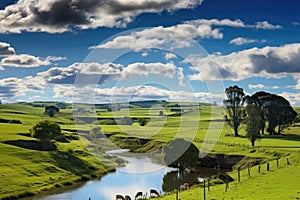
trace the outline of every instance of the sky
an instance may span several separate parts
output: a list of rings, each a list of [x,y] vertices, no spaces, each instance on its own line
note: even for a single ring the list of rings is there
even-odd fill
[[[293,106],[300,106],[300,2],[289,0],[284,1],[238,0],[224,1],[216,0],[59,0],[0,0],[0,100],[4,103],[42,101],[57,101],[95,103],[122,102],[151,99],[173,101],[185,101],[216,102],[220,104],[225,97],[224,89],[235,84],[244,89],[245,94],[252,94],[261,90],[284,96]]]

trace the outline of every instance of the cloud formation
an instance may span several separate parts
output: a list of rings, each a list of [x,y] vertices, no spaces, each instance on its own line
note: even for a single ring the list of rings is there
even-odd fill
[[[257,43],[259,43],[257,42],[263,43],[267,41],[263,39],[262,40],[258,40],[249,38],[238,37],[233,39],[228,43],[231,44],[239,46],[246,44]]]
[[[99,45],[90,47],[91,48],[115,49],[119,49],[128,48],[135,51],[140,51],[145,49],[156,48],[183,48],[192,46],[192,39],[223,39],[222,27],[243,28],[266,29],[277,29],[282,27],[279,25],[273,25],[266,21],[262,22],[256,22],[255,25],[249,25],[238,19],[237,20],[225,19],[220,20],[218,19],[199,19],[197,20],[187,21],[180,24],[175,25],[167,27],[160,26],[151,28],[147,28],[143,30],[130,32],[130,34],[118,36],[107,42]],[[245,39],[239,38],[241,39],[235,39],[232,44],[242,45],[241,44],[257,42],[264,42],[265,40],[256,41],[256,40]]]
[[[38,77],[42,78],[46,83],[57,84],[73,84],[77,81],[78,83],[87,84],[103,84],[107,81],[114,80],[129,79],[140,76],[159,75],[157,76],[173,77],[176,72],[176,66],[172,63],[133,63],[126,66],[120,65],[122,64],[108,63],[103,64],[97,63],[75,63],[67,67],[53,67],[47,71],[38,73]]]
[[[168,46],[179,48],[182,48],[191,46],[191,41],[188,39],[199,38],[207,38],[222,39],[223,35],[219,29],[213,29],[211,26],[207,25],[180,24],[174,26],[166,27],[160,26],[151,28],[147,28],[141,31],[135,31],[127,35],[119,36],[103,44],[89,48],[117,49],[128,48],[136,51],[140,51],[144,49],[155,48],[164,48]]]
[[[261,84],[249,84],[248,87],[250,89],[264,89],[265,87],[265,85]]]
[[[175,59],[177,58],[176,54],[171,53],[167,53],[166,52],[165,57],[166,60]]]
[[[104,102],[108,103],[113,102],[127,102],[131,101],[152,100],[164,100],[178,102],[196,102],[194,101],[207,102],[212,103],[212,100],[222,102],[225,97],[225,94],[213,94],[206,92],[194,92],[182,91],[178,90],[174,91],[167,90],[151,86],[143,86],[139,85],[130,87],[124,87],[102,88],[97,88],[89,86],[82,87],[78,87],[62,85],[55,85],[53,90],[55,94],[55,98],[72,98],[76,102],[83,102],[90,101],[90,103],[99,102]]]
[[[263,21],[261,22],[256,22],[254,26],[254,28],[258,29],[273,30],[277,29],[281,29],[283,27],[280,25],[275,25],[271,24],[267,21]]]
[[[14,48],[10,46],[10,44],[4,42],[0,42],[0,56],[4,56],[11,55],[15,54],[15,52]]]
[[[2,59],[0,64],[3,66],[8,67],[36,67],[49,65],[53,62],[51,61],[57,61],[62,60],[67,58],[63,57],[57,57],[49,56],[45,59],[40,58],[32,55],[26,54],[21,54],[17,55],[11,55]]]
[[[201,4],[203,0],[140,0],[138,1],[132,0],[52,0],[20,0],[12,5],[7,6],[4,10],[0,10],[0,33],[19,33],[23,31],[34,32],[40,32],[59,33],[72,30],[74,27],[82,29],[85,29],[101,27],[122,27],[133,21],[135,17],[142,13],[159,13],[165,10],[170,11],[178,10],[179,9],[192,8]]]
[[[219,77],[214,74],[211,70],[212,66],[217,67],[223,80],[231,80],[238,81],[250,77],[282,78],[281,77],[293,76],[300,84],[300,76],[298,75],[300,71],[300,43],[295,43],[277,47],[272,47],[268,46],[261,48],[253,48],[236,52],[226,55],[211,55],[205,58],[197,58],[191,57],[186,59],[185,62],[191,62],[194,67],[190,68],[198,73],[188,76],[192,80],[218,80]]]
[[[12,98],[17,97],[23,96],[29,91],[35,92],[37,91],[42,92],[40,91],[44,88],[40,81],[38,81],[38,78],[34,78],[30,76],[22,79],[20,78],[13,77],[2,79],[0,81],[0,98],[4,100],[8,100]]]

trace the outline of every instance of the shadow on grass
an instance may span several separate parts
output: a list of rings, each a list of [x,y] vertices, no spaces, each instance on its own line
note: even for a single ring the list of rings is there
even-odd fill
[[[2,143],[11,145],[16,146],[22,148],[33,150],[46,151],[53,151],[57,149],[56,145],[52,143],[51,144],[46,150],[42,148],[42,144],[39,141],[35,140],[10,140],[6,141],[3,141]]]
[[[300,142],[300,140],[300,136],[295,134],[281,134],[279,135],[263,135],[259,138],[262,139],[266,140],[271,139],[275,139],[289,141],[293,141]],[[277,148],[300,148],[300,143],[299,144],[298,146],[281,145],[257,145],[255,146],[260,147]]]
[[[292,141],[299,141],[300,143],[300,136],[295,134],[282,134],[278,135],[263,135],[262,134],[261,139],[278,139]]]
[[[56,162],[56,165],[60,168],[67,171],[71,172],[71,173],[76,175],[81,176],[85,174],[90,174],[96,170],[96,168],[85,161],[75,156],[68,152],[54,151],[49,153]]]
[[[270,148],[288,148],[286,149],[296,148],[294,149],[300,148],[300,146],[276,146],[262,145],[255,145],[255,147],[259,147]]]

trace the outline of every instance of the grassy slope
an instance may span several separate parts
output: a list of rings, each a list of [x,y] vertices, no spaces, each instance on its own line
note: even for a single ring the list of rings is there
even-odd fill
[[[292,127],[286,131],[287,135],[282,136],[270,137],[266,136],[256,143],[255,152],[253,152],[249,142],[246,138],[228,136],[230,129],[220,121],[215,119],[222,119],[223,113],[224,112],[221,108],[205,106],[201,106],[200,118],[198,113],[194,111],[185,113],[181,116],[158,116],[160,109],[155,107],[150,109],[136,108],[129,110],[125,110],[110,112],[98,112],[98,118],[122,117],[127,116],[138,118],[147,118],[151,119],[147,126],[141,127],[136,123],[132,126],[104,125],[101,126],[105,133],[119,133],[118,135],[126,137],[130,136],[146,138],[152,138],[159,141],[166,142],[176,137],[181,137],[194,139],[196,145],[201,149],[203,140],[207,134],[221,133],[219,138],[216,138],[219,143],[213,147],[212,153],[236,154],[262,158],[262,163],[273,160],[279,155],[283,156],[290,155],[292,165],[282,167],[273,171],[257,175],[253,171],[252,178],[243,178],[241,183],[231,183],[229,191],[225,194],[224,189],[224,185],[217,185],[211,188],[208,199],[253,199],[263,199],[264,194],[272,195],[273,199],[278,199],[283,196],[294,199],[297,195],[297,187],[300,180],[296,172],[300,169],[298,162],[300,158],[296,156],[299,152],[300,144],[300,132],[298,126]],[[80,140],[73,140],[69,143],[57,143],[58,147],[58,152],[43,152],[24,149],[1,143],[0,144],[0,151],[6,153],[1,156],[0,165],[0,196],[10,195],[25,192],[24,187],[33,192],[42,189],[63,185],[82,178],[83,173],[92,173],[96,167],[100,173],[106,171],[103,165],[99,164],[95,158],[89,155]],[[20,135],[20,133],[28,133],[28,129],[38,121],[45,119],[53,120],[61,124],[62,128],[75,129],[69,109],[61,110],[62,113],[53,119],[43,115],[43,108],[34,108],[29,106],[19,105],[1,105],[0,114],[0,118],[11,119],[18,119],[22,121],[23,125],[5,124],[0,124],[0,141],[21,139],[24,140],[32,140],[32,138]],[[202,191],[199,187],[195,188],[180,194],[181,199],[198,199]],[[64,158],[69,149],[73,150],[72,157],[69,158],[70,162],[66,161]],[[89,130],[93,125],[77,125],[77,129]],[[89,166],[92,169],[86,168],[82,169],[77,166],[81,164]],[[175,199],[174,194],[163,198],[164,199]],[[173,114],[168,108],[163,112],[169,114]],[[287,177],[281,181],[283,186],[278,186],[282,177]],[[236,172],[233,172],[231,176],[236,177]]]
[[[53,119],[43,115],[43,109],[39,108],[35,108],[28,106],[15,104],[13,105],[1,105],[0,113],[0,117],[6,119],[17,119],[22,121],[22,124],[14,124],[0,123],[0,150],[1,154],[0,165],[0,199],[6,197],[19,197],[27,193],[37,193],[42,190],[45,190],[71,184],[80,180],[100,176],[102,174],[107,173],[110,169],[100,163],[86,151],[80,140],[72,140],[68,143],[62,143],[56,142],[58,149],[57,151],[43,151],[31,150],[2,143],[3,141],[12,140],[35,140],[25,135],[29,133],[29,129],[37,122],[46,119],[53,120],[61,124],[73,124],[67,118],[59,116]],[[71,154],[68,150],[72,149]]]

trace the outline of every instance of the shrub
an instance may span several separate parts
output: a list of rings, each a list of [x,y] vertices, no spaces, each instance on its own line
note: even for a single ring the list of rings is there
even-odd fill
[[[134,122],[134,120],[129,117],[123,117],[119,122],[118,124],[123,125],[132,125]]]
[[[45,150],[47,150],[51,145],[51,140],[55,138],[56,137],[61,135],[61,129],[59,125],[57,123],[46,120],[39,122],[34,126],[30,130],[31,135],[32,133],[32,137],[39,139],[42,145],[42,149]]]

